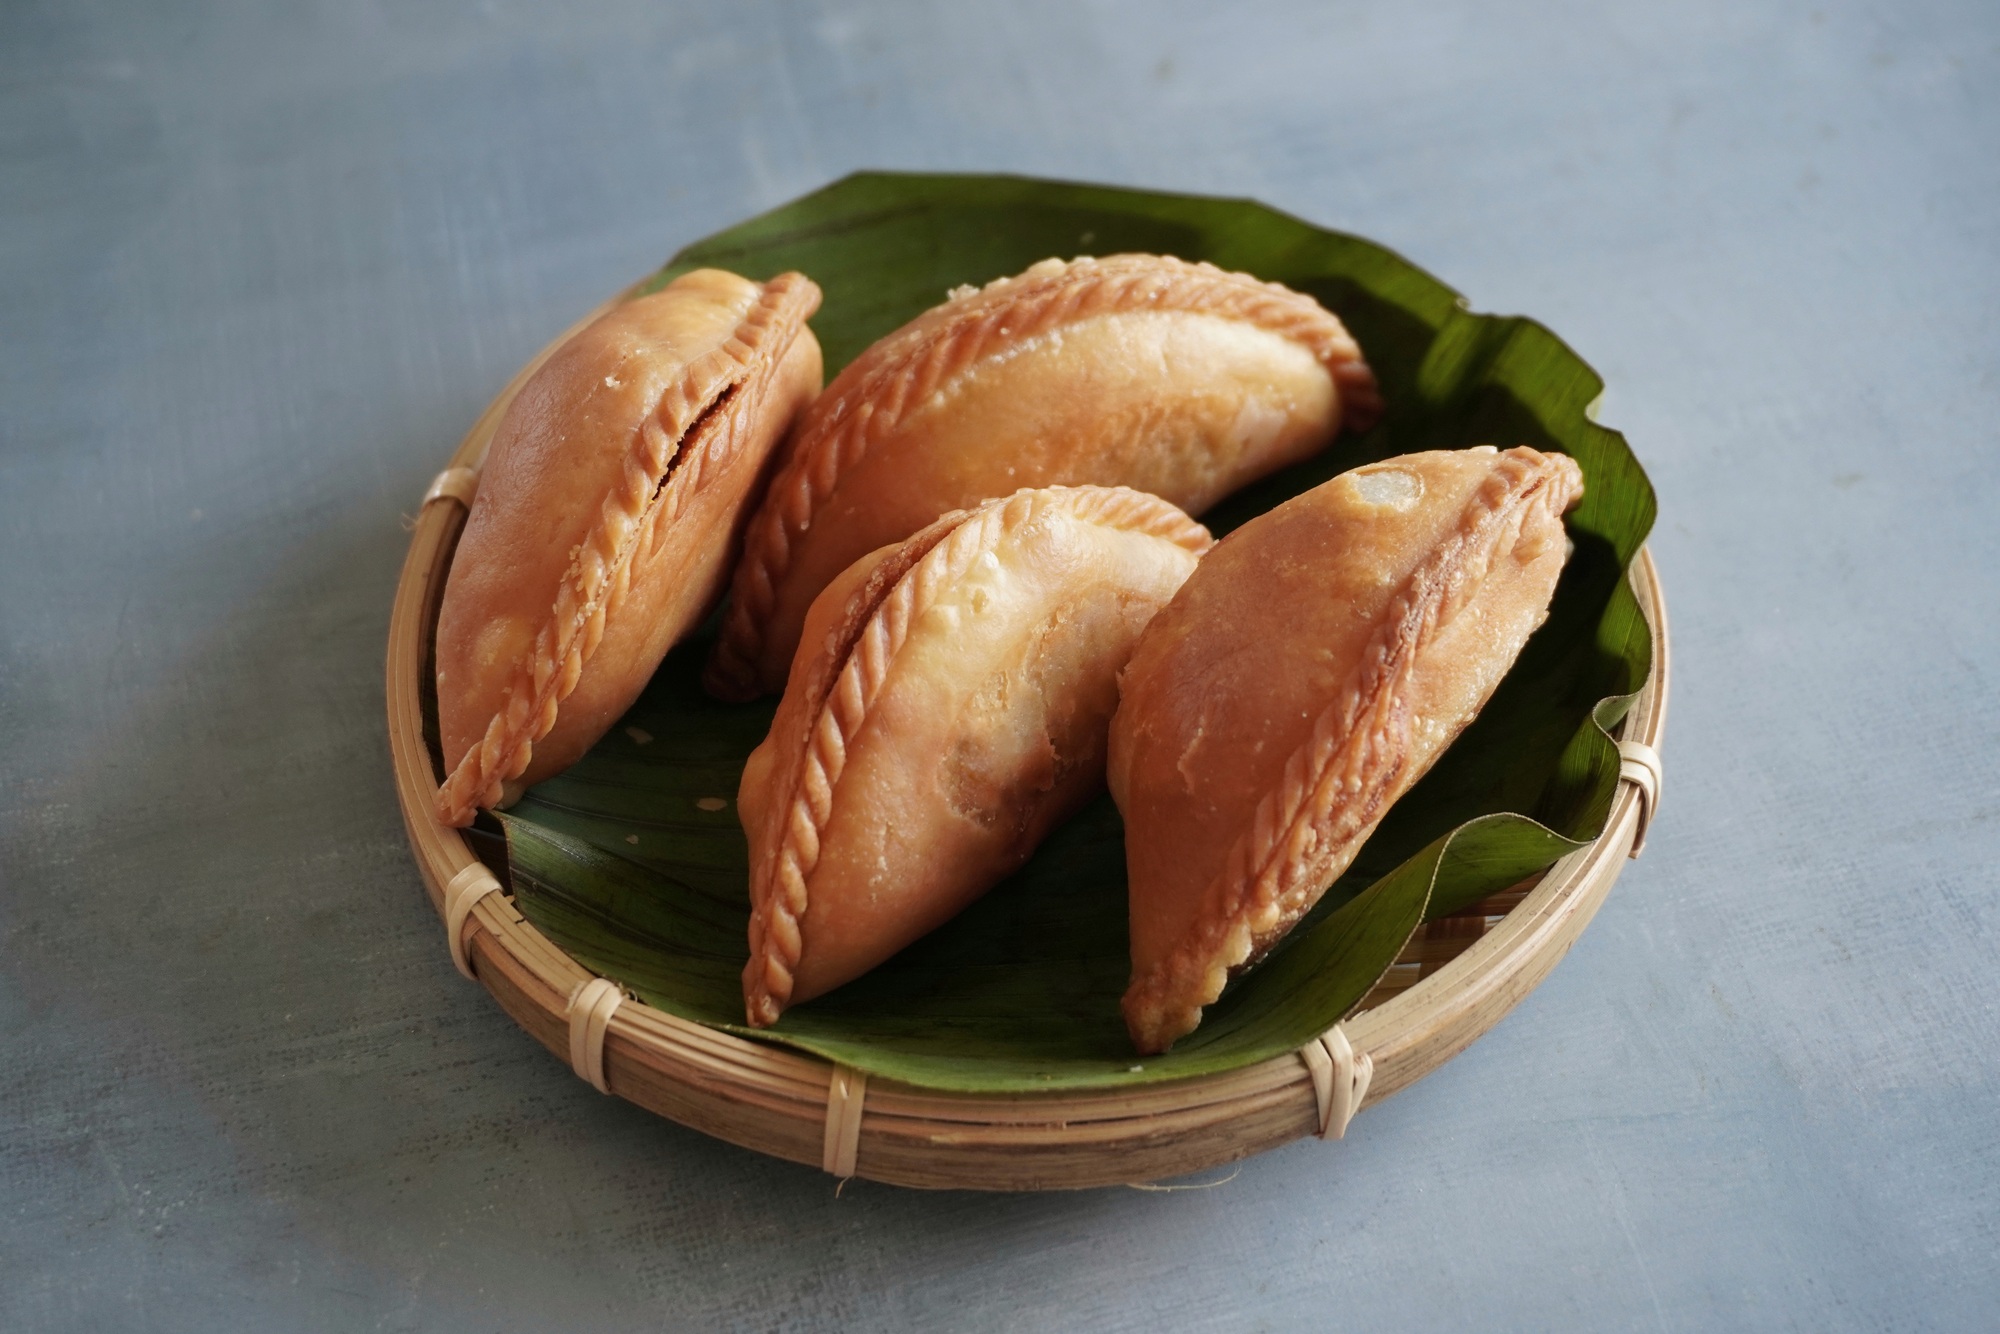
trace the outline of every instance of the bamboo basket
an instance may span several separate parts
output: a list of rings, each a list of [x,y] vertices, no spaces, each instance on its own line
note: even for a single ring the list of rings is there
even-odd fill
[[[1652,671],[1621,726],[1623,776],[1602,836],[1530,881],[1420,928],[1397,962],[1330,1042],[1342,1064],[1330,1082],[1319,1046],[1234,1071],[1130,1090],[1010,1095],[945,1093],[874,1080],[815,1056],[705,1027],[624,997],[561,950],[518,913],[461,833],[433,815],[439,780],[424,734],[422,700],[439,599],[487,445],[512,397],[552,350],[616,299],[573,327],[529,363],[488,407],[422,500],[393,604],[387,656],[387,717],[398,795],[407,834],[433,907],[445,918],[451,956],[524,1029],[600,1090],[728,1142],[832,1172],[910,1187],[1022,1191],[1150,1182],[1215,1167],[1311,1134],[1338,1138],[1352,1113],[1409,1086],[1473,1043],[1550,973],[1593,916],[1628,858],[1638,854],[1657,796],[1669,677],[1668,623],[1651,553],[1641,549],[1629,576],[1654,635]],[[1350,1089],[1365,1095],[1328,1118],[1328,1087],[1347,1083],[1349,1047],[1364,1074]]]

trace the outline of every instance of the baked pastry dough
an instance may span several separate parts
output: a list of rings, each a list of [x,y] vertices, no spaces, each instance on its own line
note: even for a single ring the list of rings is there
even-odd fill
[[[722,591],[752,490],[789,422],[820,388],[820,348],[804,322],[819,304],[819,288],[796,273],[760,284],[720,271],[699,269],[655,293],[616,306],[563,343],[522,387],[498,425],[444,591],[435,643],[441,748],[449,773],[436,801],[439,819],[457,826],[576,761],[633,702],[672,643],[706,614]]]
[[[806,616],[805,639],[767,738],[750,756],[739,789],[739,810],[750,845],[752,914],[744,989],[749,1023],[769,1026],[786,1007],[848,982],[947,920],[1024,862],[1046,833],[1102,789],[1105,729],[1117,702],[1115,676],[1150,617],[1172,597],[1211,541],[1205,529],[1164,500],[1121,488],[1031,489],[937,520],[907,540],[858,560],[823,591]]]
[[[1380,411],[1374,379],[1344,326],[1309,297],[1243,275],[1167,257],[1124,255],[1104,259],[1048,260],[980,289],[968,287],[868,349],[839,375],[801,421],[785,462],[750,526],[720,641],[704,679],[717,697],[742,700],[783,686],[807,607],[833,577],[861,555],[908,536],[943,512],[1028,487],[1064,484],[1127,485],[1199,513],[1245,483],[1322,449],[1342,424],[1364,428]]]
[[[1569,548],[1561,517],[1582,495],[1582,473],[1567,456],[1484,448],[1402,456],[1345,473],[1249,522],[1218,545],[1146,632],[1127,667],[1109,740],[1108,783],[1125,820],[1133,975],[1122,1006],[1136,1048],[1155,1054],[1192,1029],[1230,976],[1257,961],[1316,903],[1390,807],[1476,715],[1545,614]]]

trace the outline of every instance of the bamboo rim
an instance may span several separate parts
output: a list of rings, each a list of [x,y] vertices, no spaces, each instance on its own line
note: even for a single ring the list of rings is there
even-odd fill
[[[1231,1072],[1129,1090],[1009,1095],[948,1093],[864,1079],[819,1057],[717,1031],[587,985],[600,981],[525,920],[503,893],[488,893],[448,914],[446,887],[480,863],[459,830],[441,824],[433,813],[438,784],[423,734],[421,691],[443,583],[465,514],[466,487],[433,488],[417,516],[393,605],[387,655],[387,723],[404,826],[434,911],[464,920],[452,950],[513,1020],[596,1086],[670,1119],[743,1147],[847,1175],[910,1187],[1003,1190],[1071,1189],[1153,1181],[1215,1167],[1321,1131],[1325,1119],[1307,1059],[1289,1054]],[[1527,885],[1421,931],[1396,968],[1340,1029],[1374,1070],[1358,1107],[1372,1106],[1430,1073],[1490,1029],[1550,972],[1590,920],[1642,838],[1658,786],[1628,764],[1602,835]],[[1628,574],[1655,640],[1653,667],[1620,728],[1620,740],[1657,751],[1665,732],[1669,678],[1668,632],[1662,590],[1649,550],[1642,548]],[[477,470],[505,407],[553,349],[622,296],[598,308],[526,365],[478,419],[446,467]]]

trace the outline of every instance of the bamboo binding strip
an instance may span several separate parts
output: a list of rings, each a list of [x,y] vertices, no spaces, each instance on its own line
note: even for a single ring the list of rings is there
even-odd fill
[[[612,1017],[625,999],[617,984],[598,976],[580,985],[573,994],[567,1006],[569,1025],[569,1054],[571,1066],[576,1075],[601,1093],[609,1093],[604,1061],[605,1043]]]
[[[476,493],[479,475],[472,467],[454,466],[441,471],[434,479],[422,498],[419,509],[426,508],[436,500],[449,498],[469,508]]]
[[[1347,1127],[1365,1097],[1373,1072],[1373,1060],[1366,1052],[1356,1053],[1341,1026],[1337,1025],[1302,1048],[1298,1054],[1310,1073],[1318,1112],[1318,1137],[1324,1140],[1344,1138]]]
[[[475,861],[457,872],[447,884],[444,893],[444,916],[449,953],[457,970],[468,979],[476,980],[465,949],[464,938],[465,925],[474,907],[486,896],[502,890],[498,880],[483,864]]]
[[[1639,795],[1640,810],[1635,833],[1629,856],[1635,859],[1641,854],[1648,831],[1659,801],[1663,780],[1663,766],[1657,750],[1643,742],[1632,740],[1620,740],[1617,747],[1621,757],[1620,781],[1632,783]]]
[[[868,1080],[867,1073],[836,1063],[830,1078],[825,1115],[822,1166],[824,1171],[842,1180],[850,1178],[856,1174],[861,1125]]]
[[[803,1053],[709,1029],[625,997],[611,981],[591,975],[526,921],[457,831],[432,814],[438,779],[423,736],[422,690],[439,596],[492,429],[539,357],[492,404],[424,497],[398,587],[387,654],[388,720],[398,793],[411,846],[455,964],[485,987],[513,1019],[594,1087],[733,1143],[828,1171],[909,1186],[1011,1190],[1072,1188],[1161,1179],[1211,1168],[1310,1134],[1339,1139],[1357,1111],[1410,1085],[1478,1038],[1546,976],[1595,913],[1629,854],[1636,855],[1658,803],[1670,662],[1664,604],[1654,563],[1642,549],[1630,578],[1655,637],[1654,668],[1620,728],[1621,782],[1600,839],[1560,861],[1531,886],[1496,898],[1502,906],[1431,924],[1405,953],[1417,981],[1381,984],[1359,1011],[1299,1052],[1223,1074],[1118,1091],[1005,1095],[945,1093],[876,1080]]]

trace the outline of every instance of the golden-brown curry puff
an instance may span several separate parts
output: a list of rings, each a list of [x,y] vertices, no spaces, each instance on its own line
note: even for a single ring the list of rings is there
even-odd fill
[[[803,419],[748,533],[721,639],[708,667],[706,686],[720,698],[745,699],[783,687],[807,607],[829,581],[858,557],[909,535],[943,513],[1026,487],[1087,484],[1131,486],[1198,514],[1232,490],[1324,447],[1342,425],[1365,427],[1381,410],[1374,379],[1345,327],[1311,298],[1242,274],[1166,257],[1126,254],[1105,259],[1049,260],[981,289],[960,288],[949,300],[879,341],[843,370]]]
[[[821,352],[804,322],[820,302],[816,285],[794,273],[760,284],[716,270],[699,270],[652,294],[620,304],[570,338],[525,383],[497,427],[444,592],[436,639],[437,691],[443,756],[449,772],[436,804],[440,819],[455,826],[576,761],[634,701],[671,644],[711,609],[728,575],[747,505],[785,428],[821,387]]]
[[[1484,448],[1402,456],[1345,473],[1251,521],[1220,542],[1145,633],[1125,672],[1109,740],[1108,783],[1126,824],[1133,976],[1122,1007],[1136,1047],[1155,1054],[1192,1029],[1230,976],[1261,958],[1319,899],[1384,815],[1479,711],[1546,612],[1569,548],[1561,517],[1583,493],[1580,469],[1567,456]]]
[[[1116,676],[1150,617],[1174,595],[1211,541],[1205,529],[1167,502],[1120,487],[1028,490],[937,520],[907,540],[856,561],[827,587],[807,613],[804,641],[767,739],[751,754],[739,789],[739,810],[750,844],[752,914],[744,990],[749,1023],[768,1026],[785,1008],[850,981],[950,918],[1024,862],[1046,833],[1103,787],[1105,729],[1117,702]]]

